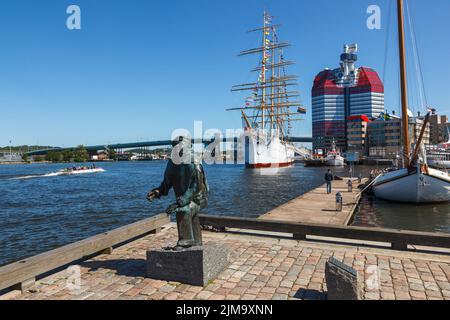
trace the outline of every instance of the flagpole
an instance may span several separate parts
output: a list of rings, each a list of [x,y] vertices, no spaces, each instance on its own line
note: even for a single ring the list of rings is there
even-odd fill
[[[10,145],[10,162],[12,162],[12,140],[9,141]]]

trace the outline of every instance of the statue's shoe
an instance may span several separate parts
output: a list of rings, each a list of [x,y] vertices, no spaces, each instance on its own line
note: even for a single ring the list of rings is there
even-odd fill
[[[197,247],[202,246],[202,243],[199,243],[191,241],[179,241],[175,247],[174,246],[173,250],[178,251],[179,251],[193,247]]]

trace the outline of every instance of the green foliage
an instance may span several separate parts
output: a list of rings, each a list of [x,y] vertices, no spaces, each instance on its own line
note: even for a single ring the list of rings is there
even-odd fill
[[[85,162],[89,160],[89,155],[87,151],[84,146],[81,145],[77,147],[77,148],[73,153],[74,162]]]
[[[61,152],[62,156],[62,161],[65,162],[73,162],[73,152],[69,150],[66,150]]]
[[[62,156],[60,152],[52,151],[45,156],[45,160],[48,161],[56,163],[62,161]]]
[[[45,155],[45,160],[48,161],[56,163],[57,162],[85,162],[89,160],[89,155],[87,151],[84,147],[85,146],[78,146],[75,150],[53,151],[48,152],[46,156]]]
[[[108,158],[112,160],[117,160],[117,152],[113,149],[109,149],[107,150]]]

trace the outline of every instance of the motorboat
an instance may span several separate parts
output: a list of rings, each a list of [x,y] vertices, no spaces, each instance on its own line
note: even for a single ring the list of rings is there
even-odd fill
[[[88,174],[104,172],[105,171],[103,168],[91,167],[71,167],[73,168],[68,168],[58,171],[59,174],[57,175],[73,175]]]

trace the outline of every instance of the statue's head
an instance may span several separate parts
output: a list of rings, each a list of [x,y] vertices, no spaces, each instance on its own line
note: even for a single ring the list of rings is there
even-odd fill
[[[192,163],[192,150],[191,141],[188,137],[182,136],[178,136],[172,140],[172,146],[173,148],[171,157],[172,161],[176,164],[185,164]]]
[[[184,141],[182,140],[185,140],[185,137],[183,136],[179,136],[175,137],[172,141],[172,147],[175,147]]]

